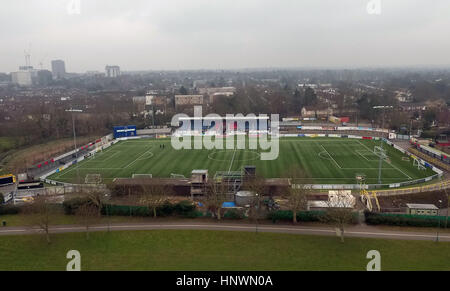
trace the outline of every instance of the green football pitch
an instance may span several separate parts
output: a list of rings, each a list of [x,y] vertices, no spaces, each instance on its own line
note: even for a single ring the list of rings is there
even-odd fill
[[[122,141],[63,171],[48,178],[60,182],[75,183],[79,178],[82,182],[87,174],[100,174],[104,182],[109,183],[115,178],[128,178],[136,174],[150,174],[154,177],[169,177],[174,174],[190,177],[192,170],[197,169],[208,169],[210,175],[214,175],[216,171],[240,171],[246,165],[256,166],[257,174],[269,178],[292,177],[291,173],[295,172],[299,169],[306,174],[305,183],[326,184],[356,184],[355,176],[359,174],[366,175],[366,184],[377,184],[378,180],[379,157],[374,152],[374,147],[380,145],[380,141],[368,140],[329,138],[284,138],[279,141],[279,157],[272,161],[261,161],[261,150],[198,150],[190,149],[176,150],[172,148],[170,139],[141,139]],[[382,162],[382,183],[386,184],[402,182],[431,176],[435,173],[430,169],[420,170],[413,166],[413,162],[400,152],[384,143],[388,158]]]

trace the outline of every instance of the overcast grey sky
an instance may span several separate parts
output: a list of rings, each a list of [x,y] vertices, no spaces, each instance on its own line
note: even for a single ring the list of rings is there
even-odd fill
[[[381,14],[369,14],[366,7],[370,0],[108,0],[81,0],[81,14],[69,14],[67,8],[68,3],[76,0],[1,0],[0,23],[0,71],[13,71],[24,64],[24,50],[31,46],[31,62],[36,68],[42,60],[45,68],[49,68],[51,59],[62,59],[66,61],[66,69],[71,72],[84,72],[88,70],[103,70],[105,65],[119,65],[124,70],[194,69],[219,69],[265,67],[340,67],[450,65],[450,0],[381,0]]]

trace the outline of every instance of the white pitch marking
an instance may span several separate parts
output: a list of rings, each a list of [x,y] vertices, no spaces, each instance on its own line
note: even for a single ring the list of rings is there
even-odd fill
[[[395,169],[397,170],[407,177],[411,180],[412,180],[412,177],[411,177],[405,173],[397,167],[391,163],[386,161],[384,161]],[[358,144],[359,143],[367,149],[372,152],[368,147],[363,144],[358,140]]]
[[[320,145],[329,156],[334,162],[337,166],[339,169],[343,169],[342,168],[330,154],[321,143]]]

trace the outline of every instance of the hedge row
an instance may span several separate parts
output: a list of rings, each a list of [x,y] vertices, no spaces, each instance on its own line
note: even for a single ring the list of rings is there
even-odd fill
[[[161,206],[157,207],[156,212],[158,217],[177,216],[181,216],[191,218],[202,216],[200,212],[196,211],[196,206],[188,201],[183,201],[178,203],[174,204],[167,202]],[[112,216],[125,216],[142,217],[146,217],[153,216],[153,211],[147,207],[143,206],[135,206],[115,205],[105,204],[102,208],[102,214]]]
[[[436,227],[441,226],[441,228],[450,227],[450,223],[446,223],[446,216],[421,216],[417,215],[395,214],[382,214],[367,212],[365,212],[365,219],[367,224],[372,225],[382,225],[403,226],[426,227]]]
[[[89,197],[78,197],[69,200],[65,200],[63,203],[63,205],[64,213],[67,215],[74,215],[79,207],[85,204],[90,203],[91,203],[91,201]]]
[[[0,206],[0,215],[5,215],[18,214],[20,212],[20,208],[15,206]]]
[[[228,219],[242,219],[246,216],[243,213],[235,209],[230,209],[232,210],[225,211],[224,215],[223,213],[223,218]]]
[[[302,222],[313,222],[320,221],[321,217],[323,217],[326,213],[323,211],[299,211],[301,212],[297,212],[297,221]],[[268,214],[268,219],[272,220],[274,223],[278,221],[292,221],[293,219],[293,212],[288,210],[277,210],[279,211],[274,211]]]

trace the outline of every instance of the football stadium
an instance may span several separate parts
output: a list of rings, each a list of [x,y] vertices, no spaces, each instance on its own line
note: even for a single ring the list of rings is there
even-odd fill
[[[432,176],[434,173],[431,168],[416,165],[414,159],[385,143],[380,153],[380,140],[319,137],[285,137],[279,139],[279,155],[277,159],[270,161],[261,160],[261,150],[242,149],[226,150],[189,149],[175,150],[171,145],[171,140],[167,138],[159,139],[142,138],[138,139],[121,140],[109,147],[94,154],[62,171],[49,176],[48,179],[64,183],[76,183],[90,174],[100,175],[105,184],[117,178],[130,178],[138,175],[163,178],[176,177],[189,177],[193,170],[200,169],[208,170],[210,175],[220,172],[234,172],[241,171],[244,166],[252,165],[256,167],[258,175],[267,178],[293,177],[294,172],[303,172],[302,176],[296,178],[310,184],[356,184],[356,177],[364,176],[366,184],[377,184],[379,179],[380,161],[381,159],[381,180],[382,184],[388,184],[412,181]]]

